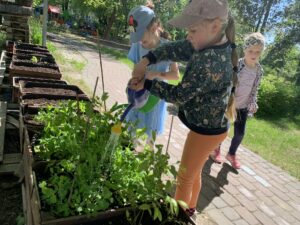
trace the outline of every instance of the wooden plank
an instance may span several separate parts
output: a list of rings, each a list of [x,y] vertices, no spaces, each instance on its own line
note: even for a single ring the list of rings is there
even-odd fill
[[[13,125],[15,128],[19,128],[19,120],[18,120],[13,117],[9,115],[7,115],[6,118],[6,125],[8,123]]]
[[[0,4],[0,14],[16,16],[31,16],[33,11],[31,7],[20,6],[16,5],[4,4]]]
[[[22,183],[22,198],[23,212],[25,219],[26,222],[27,220],[27,207],[26,192],[24,183]]]
[[[8,164],[4,165],[0,164],[0,175],[9,175],[14,174],[15,170],[18,168],[19,164],[20,163],[15,163],[17,164]]]
[[[10,110],[19,110],[19,104],[15,103],[8,103],[7,105],[7,109]]]
[[[40,209],[41,209],[39,197],[38,190],[37,182],[34,171],[33,173],[33,191],[31,197],[32,215],[34,224],[36,225],[40,225],[41,223],[41,216]]]
[[[4,144],[5,133],[6,121],[6,115],[7,103],[5,102],[0,102],[0,164],[3,160]]]
[[[22,158],[22,157],[21,153],[13,153],[11,154],[4,154],[4,156],[3,165],[10,164],[19,164]]]

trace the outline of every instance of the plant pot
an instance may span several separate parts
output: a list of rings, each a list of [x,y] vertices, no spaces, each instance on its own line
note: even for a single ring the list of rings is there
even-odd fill
[[[30,77],[44,78],[57,79],[61,79],[61,74],[59,69],[57,65],[53,64],[34,63],[26,62],[14,62],[12,61],[9,68],[10,74],[10,79],[12,84],[13,77],[17,76],[25,77],[23,76]]]
[[[24,99],[29,99],[46,98],[50,100],[83,100],[88,100],[88,98],[84,92],[81,89],[74,85],[69,85],[54,83],[30,82],[32,81],[21,81],[20,84],[20,88],[21,98]]]

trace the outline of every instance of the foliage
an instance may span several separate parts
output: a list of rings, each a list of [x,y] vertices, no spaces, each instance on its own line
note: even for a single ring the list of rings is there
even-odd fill
[[[271,73],[275,71],[269,70],[269,75],[263,78],[258,95],[258,99],[259,109],[257,115],[262,116],[266,118],[271,117],[281,117],[294,116],[300,113],[298,103],[300,99],[300,88],[293,85],[291,82],[287,81],[282,77],[277,77],[279,76]]]
[[[6,38],[6,33],[2,31],[0,33],[0,50],[3,51],[1,50],[5,48]]]
[[[81,214],[91,214],[114,207],[137,206],[143,203],[140,209],[149,211],[153,210],[152,215],[161,221],[160,211],[161,199],[169,209],[169,219],[175,215],[178,210],[178,205],[165,194],[172,188],[172,182],[162,178],[175,176],[175,167],[167,165],[169,156],[162,153],[162,146],[158,147],[157,151],[153,151],[148,148],[138,156],[131,151],[132,141],[131,133],[127,131],[129,124],[123,123],[124,129],[116,145],[114,149],[109,149],[109,153],[105,154],[111,132],[112,125],[118,123],[118,119],[125,106],[115,105],[108,111],[102,111],[105,98],[103,95],[102,100],[98,100],[93,104],[85,102],[70,102],[57,108],[49,107],[46,111],[40,112],[36,119],[45,125],[43,133],[38,143],[34,148],[36,155],[49,163],[44,174],[49,174],[45,177],[40,176],[41,180],[39,184],[44,202],[54,215],[63,217]],[[100,112],[95,112],[94,107],[99,108]],[[133,225],[135,216],[131,217]]]
[[[42,28],[39,20],[32,17],[29,19],[30,33],[30,39],[32,44],[42,45]]]

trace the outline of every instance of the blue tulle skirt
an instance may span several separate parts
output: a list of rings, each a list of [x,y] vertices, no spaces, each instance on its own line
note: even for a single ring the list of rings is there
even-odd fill
[[[167,106],[166,102],[162,100],[160,100],[157,104],[153,109],[153,110],[147,113],[143,113],[139,111],[136,109],[132,109],[127,115],[125,119],[127,121],[132,122],[136,122],[137,120],[137,129],[144,128],[146,128],[146,131],[147,135],[151,137],[152,133],[152,131],[155,131],[157,135],[159,135],[163,133],[167,114],[167,109],[166,111]]]

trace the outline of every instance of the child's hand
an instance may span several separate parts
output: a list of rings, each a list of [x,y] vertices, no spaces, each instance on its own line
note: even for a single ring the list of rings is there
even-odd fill
[[[148,66],[149,62],[146,58],[143,58],[139,63],[135,65],[133,70],[132,72],[132,76],[133,78],[137,78],[142,79],[144,76],[146,72],[147,64]]]
[[[256,113],[258,109],[258,105],[255,103],[251,103],[248,107],[248,109],[249,113],[254,114]]]
[[[132,78],[129,82],[128,86],[129,88],[134,90],[137,91],[144,89],[144,84],[145,80],[144,78],[140,79],[136,78]]]

